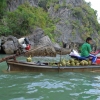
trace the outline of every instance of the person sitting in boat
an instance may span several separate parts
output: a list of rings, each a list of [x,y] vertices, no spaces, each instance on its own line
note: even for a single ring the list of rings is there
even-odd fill
[[[86,40],[86,42],[82,45],[81,52],[81,57],[90,58],[91,58],[92,62],[92,64],[96,64],[97,57],[96,56],[97,52],[92,52],[91,46],[92,42],[92,38],[90,37],[89,36]]]
[[[26,38],[24,39],[26,46],[25,50],[26,48],[26,50],[30,50],[31,46],[31,45],[28,38]]]

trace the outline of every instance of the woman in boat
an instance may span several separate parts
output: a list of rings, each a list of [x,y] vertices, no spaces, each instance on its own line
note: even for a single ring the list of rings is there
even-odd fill
[[[82,45],[81,52],[81,56],[84,57],[88,58],[92,58],[92,64],[96,64],[97,57],[96,56],[97,52],[92,52],[91,46],[92,42],[92,38],[90,37],[89,36],[86,40],[86,42]]]

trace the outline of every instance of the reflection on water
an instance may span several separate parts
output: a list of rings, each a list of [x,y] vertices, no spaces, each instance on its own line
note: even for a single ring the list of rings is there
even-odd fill
[[[0,100],[100,100],[100,73],[75,73],[71,72],[61,73],[20,73],[3,73],[2,70],[5,70],[7,67],[5,62],[0,64]],[[41,60],[42,61],[59,61],[59,55],[56,59],[47,57],[47,58],[39,58],[37,57],[32,59],[35,61]],[[22,58],[24,57],[20,57],[19,60],[26,60]]]

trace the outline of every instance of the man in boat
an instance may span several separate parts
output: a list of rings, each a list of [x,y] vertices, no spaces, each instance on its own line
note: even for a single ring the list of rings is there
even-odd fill
[[[86,42],[82,45],[81,52],[81,57],[91,58],[92,62],[92,64],[96,64],[97,56],[96,58],[96,54],[99,52],[92,52],[91,46],[92,42],[92,38],[90,37],[89,36],[86,40]]]

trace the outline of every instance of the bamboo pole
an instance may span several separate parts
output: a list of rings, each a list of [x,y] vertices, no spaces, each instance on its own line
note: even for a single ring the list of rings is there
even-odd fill
[[[0,63],[9,59],[13,59],[16,58],[17,55],[16,54],[14,55],[8,56],[1,59],[0,58]]]
[[[61,61],[62,51],[60,51],[60,62],[61,64]],[[60,67],[61,67],[59,63],[58,70],[59,73],[60,71]]]

